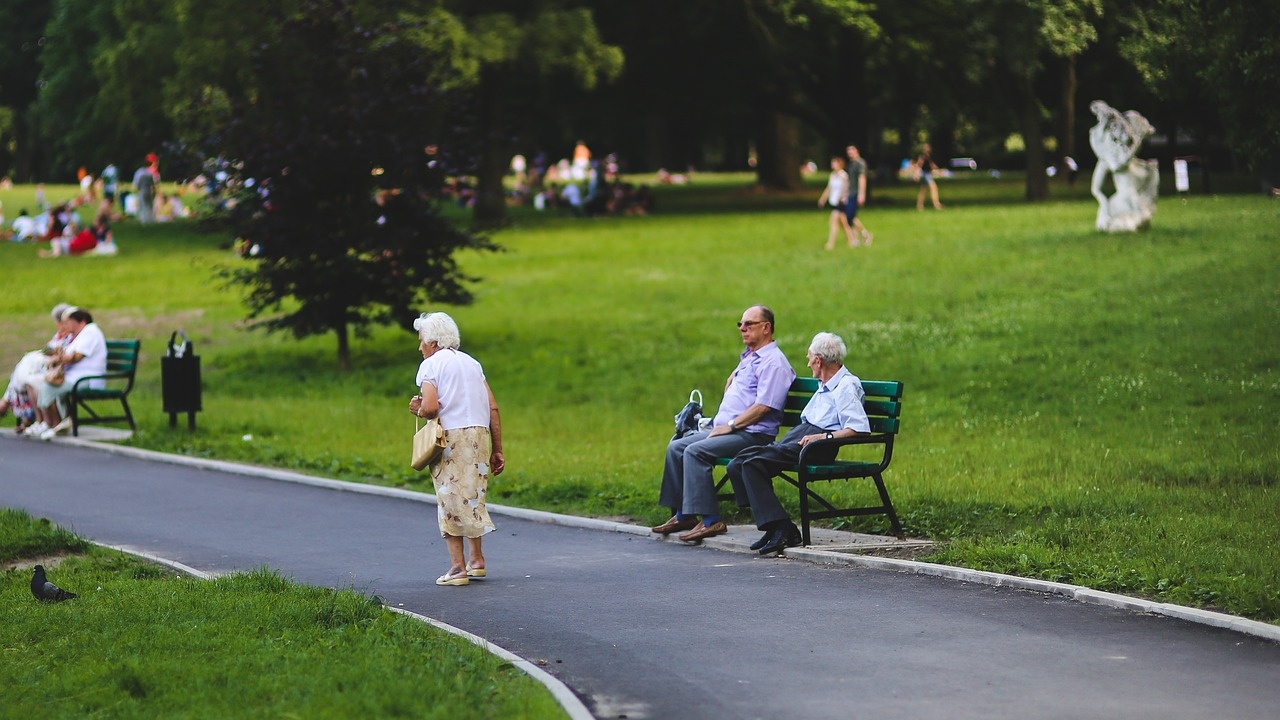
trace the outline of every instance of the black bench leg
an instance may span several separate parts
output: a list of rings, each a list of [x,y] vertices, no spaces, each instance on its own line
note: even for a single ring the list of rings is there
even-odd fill
[[[881,475],[877,474],[873,478],[885,510],[891,522],[892,531],[897,538],[901,540],[905,540],[905,534],[895,510],[894,509]]]
[[[802,544],[805,546],[811,546],[811,541],[809,507],[809,498],[807,490],[807,483],[802,479],[796,482],[799,492],[801,529],[802,535]]]
[[[124,411],[126,419],[132,431],[136,431],[136,425],[126,398],[121,396],[121,401]]]

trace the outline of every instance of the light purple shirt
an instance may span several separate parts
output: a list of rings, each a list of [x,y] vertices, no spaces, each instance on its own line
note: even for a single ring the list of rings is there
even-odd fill
[[[744,349],[739,364],[731,376],[731,380],[713,422],[715,426],[725,425],[753,405],[760,404],[773,408],[764,417],[748,427],[738,429],[753,433],[776,435],[781,424],[788,391],[797,374],[774,341],[756,350]]]

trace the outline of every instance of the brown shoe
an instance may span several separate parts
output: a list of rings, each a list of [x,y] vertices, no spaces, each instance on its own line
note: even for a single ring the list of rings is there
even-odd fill
[[[723,521],[717,521],[711,525],[707,526],[700,522],[692,531],[679,535],[679,540],[686,542],[698,542],[705,538],[721,535],[727,533],[727,524]]]
[[[675,532],[680,532],[690,530],[700,523],[696,517],[687,517],[681,521],[677,516],[672,516],[666,523],[652,528],[651,532],[665,535]]]

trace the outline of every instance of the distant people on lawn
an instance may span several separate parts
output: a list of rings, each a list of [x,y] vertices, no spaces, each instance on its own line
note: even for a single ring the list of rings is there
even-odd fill
[[[942,210],[936,181],[933,176],[939,169],[932,158],[930,145],[925,143],[913,164],[918,175],[919,189],[917,199],[917,210],[923,210],[926,193],[930,196],[933,207],[937,210]]]
[[[860,380],[843,365],[848,350],[840,336],[827,332],[819,332],[812,340],[807,351],[807,366],[821,384],[801,413],[801,421],[781,439],[766,445],[745,448],[734,456],[727,469],[739,507],[750,506],[756,525],[765,534],[750,547],[764,556],[801,544],[801,532],[782,507],[773,489],[772,478],[798,463],[803,450],[810,444],[835,438],[846,438],[870,432],[870,426],[863,404],[864,394]],[[818,446],[806,453],[806,463],[822,464],[836,458],[838,444],[827,447]]]
[[[772,310],[762,304],[746,308],[737,324],[744,348],[738,364],[728,378],[723,397],[710,429],[671,439],[666,451],[658,504],[672,509],[673,516],[665,523],[652,528],[652,532],[663,535],[685,531],[678,538],[683,541],[692,542],[727,533],[727,526],[719,514],[713,476],[714,463],[718,457],[732,457],[748,447],[768,444],[774,440],[781,425],[787,394],[796,374],[774,340],[776,327]]]
[[[148,155],[148,164],[141,166],[135,171],[132,181],[136,196],[136,217],[141,224],[149,224],[155,220],[154,209],[158,179],[156,173],[152,169],[151,159],[155,155]]]
[[[871,245],[873,237],[858,217],[858,211],[866,203],[867,173],[867,163],[861,157],[858,149],[854,144],[846,147],[847,162],[846,167],[849,183],[848,197],[844,208],[846,219],[846,232],[849,237],[849,243],[851,247],[862,244]]]
[[[409,411],[419,417],[437,418],[443,428],[446,445],[441,459],[430,469],[437,498],[438,523],[450,556],[450,569],[436,580],[437,585],[460,586],[487,575],[486,564],[482,549],[482,536],[496,529],[487,511],[487,487],[490,476],[499,474],[505,469],[499,408],[480,363],[459,349],[460,333],[454,320],[447,313],[423,313],[414,323],[423,360],[418,369],[415,382],[421,392],[410,400]]]
[[[854,243],[845,213],[845,207],[849,193],[849,177],[845,169],[845,160],[837,155],[830,160],[830,172],[827,184],[818,201],[819,208],[830,207],[828,220],[829,232],[825,247],[829,250],[834,248],[837,236],[842,233],[846,236],[850,244]]]

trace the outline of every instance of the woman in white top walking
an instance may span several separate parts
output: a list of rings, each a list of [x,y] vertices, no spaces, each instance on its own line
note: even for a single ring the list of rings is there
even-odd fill
[[[459,350],[460,336],[456,322],[445,313],[425,313],[413,322],[420,339],[420,352],[424,358],[418,370],[415,383],[421,392],[408,403],[410,411],[420,417],[438,419],[444,431],[446,445],[441,458],[431,469],[437,499],[439,528],[448,548],[451,568],[436,580],[437,585],[462,586],[487,574],[481,538],[496,529],[487,511],[486,500],[489,476],[501,473],[505,467],[499,409],[479,362]]]

